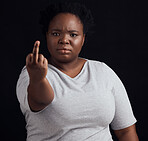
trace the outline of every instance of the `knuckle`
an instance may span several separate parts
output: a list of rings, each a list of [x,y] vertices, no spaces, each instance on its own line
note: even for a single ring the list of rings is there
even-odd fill
[[[41,54],[39,54],[39,56],[38,60],[40,63],[43,62],[44,58],[45,57]]]
[[[45,57],[41,54],[39,54],[39,58],[43,58]]]
[[[31,52],[30,54],[28,54],[26,58],[26,62],[29,62],[27,63],[31,62],[33,55]]]
[[[29,53],[26,58],[28,58],[32,57],[33,54],[31,53]]]
[[[46,58],[44,58],[44,63],[47,64],[48,62]]]
[[[44,63],[43,63],[45,68],[47,68],[48,64],[48,62],[46,58],[44,59]]]

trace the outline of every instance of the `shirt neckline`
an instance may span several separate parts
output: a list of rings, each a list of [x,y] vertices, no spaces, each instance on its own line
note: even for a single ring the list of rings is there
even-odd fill
[[[60,73],[73,80],[77,79],[82,73],[84,70],[88,62],[88,59],[84,59],[87,61],[83,64],[83,66],[81,70],[75,77],[71,77],[65,73],[60,70],[56,67],[51,64],[49,64],[47,65],[53,68],[59,72]]]

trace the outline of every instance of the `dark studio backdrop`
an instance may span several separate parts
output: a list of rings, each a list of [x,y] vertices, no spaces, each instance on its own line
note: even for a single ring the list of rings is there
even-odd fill
[[[94,29],[95,33],[87,39],[87,41],[80,55],[85,58],[102,61],[109,65],[118,75],[121,79],[125,86],[129,96],[133,109],[135,115],[137,119],[137,131],[141,141],[147,141],[148,138],[146,129],[148,124],[147,123],[148,115],[147,110],[148,106],[147,99],[147,62],[148,58],[147,54],[148,42],[148,33],[147,35],[148,24],[147,20],[148,14],[146,3],[127,0],[107,1],[89,0],[85,1],[80,0],[83,2],[90,8],[94,17],[96,25]],[[51,0],[24,0],[26,1],[15,0],[11,1],[6,0],[1,2],[0,22],[1,24],[0,29],[1,33],[0,44],[1,71],[0,75],[1,81],[1,93],[0,105],[1,109],[0,124],[0,137],[5,141],[25,141],[26,136],[25,123],[24,118],[20,110],[16,95],[16,84],[21,70],[25,64],[25,59],[28,53],[32,52],[33,45],[36,40],[41,40],[40,53],[41,53],[48,57],[45,40],[41,32],[40,26],[38,22],[40,10],[44,8]]]

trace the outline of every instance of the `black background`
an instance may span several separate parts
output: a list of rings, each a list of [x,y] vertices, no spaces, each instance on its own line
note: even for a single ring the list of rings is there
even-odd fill
[[[102,61],[109,65],[118,75],[120,77],[126,88],[133,108],[134,113],[137,119],[137,129],[138,135],[141,141],[147,141],[148,139],[146,130],[147,126],[148,113],[147,108],[148,108],[147,95],[147,62],[148,58],[147,54],[148,42],[147,40],[148,36],[147,32],[148,26],[148,11],[146,3],[127,0],[107,1],[89,0],[85,1],[80,0],[90,8],[94,17],[96,25],[95,28],[95,32],[92,36],[88,38],[87,42],[83,48],[81,56],[85,58]],[[56,1],[54,0],[24,0],[26,1],[15,0],[11,1],[6,0],[1,2],[0,21],[1,24],[0,29],[1,34],[0,43],[0,55],[1,71],[0,76],[1,80],[0,105],[1,109],[0,116],[1,120],[0,129],[0,136],[2,140],[7,141],[13,140],[14,141],[25,141],[26,136],[25,123],[24,118],[20,110],[16,95],[16,84],[21,70],[25,63],[25,59],[28,53],[32,52],[33,44],[37,39],[41,41],[40,51],[44,56],[48,57],[48,52],[46,48],[46,43],[41,31],[39,23],[38,24],[40,10],[44,8],[50,2]]]

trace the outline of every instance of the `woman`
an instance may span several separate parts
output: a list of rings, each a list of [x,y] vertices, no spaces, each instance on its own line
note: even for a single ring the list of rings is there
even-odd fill
[[[79,57],[79,54],[83,45],[87,34],[93,22],[90,11],[84,6],[75,3],[67,4],[56,4],[48,6],[41,14],[41,23],[43,27],[43,32],[46,37],[48,50],[51,56],[48,60],[41,54],[39,54],[39,48],[40,42],[36,41],[34,45],[33,52],[26,57],[26,64],[21,73],[17,85],[17,96],[20,103],[20,106],[26,120],[27,136],[27,141],[73,141],[113,141],[109,129],[109,124],[114,131],[119,141],[138,141],[138,139],[135,128],[136,119],[133,114],[131,106],[125,89],[122,83],[112,69],[102,62],[85,59]]]

